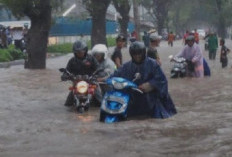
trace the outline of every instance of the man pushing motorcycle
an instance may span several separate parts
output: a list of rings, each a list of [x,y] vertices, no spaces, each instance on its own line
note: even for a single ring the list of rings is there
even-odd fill
[[[112,77],[121,77],[131,81],[135,79],[134,83],[137,84],[139,89],[143,91],[143,94],[139,93],[132,93],[132,102],[128,108],[128,117],[134,115],[144,115],[149,116],[155,118],[167,118],[172,116],[177,113],[175,106],[168,92],[168,83],[166,78],[158,63],[153,59],[146,57],[146,48],[142,42],[135,41],[137,42],[132,43],[129,49],[131,60],[124,64],[119,68],[115,71]]]
[[[195,39],[193,35],[189,35],[186,39],[186,42],[187,44],[180,53],[179,53],[174,57],[182,57],[186,59],[187,63],[187,70],[186,72],[187,76],[200,78],[204,77],[204,72],[203,59],[203,55],[199,45],[195,43]]]

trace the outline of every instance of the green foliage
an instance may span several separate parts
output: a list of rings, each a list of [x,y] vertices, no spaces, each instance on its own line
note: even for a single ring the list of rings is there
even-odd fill
[[[8,45],[10,46],[6,49],[0,49],[0,62],[5,62],[21,59],[22,59],[26,56],[18,49],[16,49],[15,50],[14,45]]]
[[[0,3],[5,4],[12,12],[15,16],[19,18],[25,16],[27,11],[32,9],[31,14],[34,10],[34,13],[38,11],[38,8],[43,1],[44,0],[0,0]],[[51,3],[52,8],[55,10],[61,7],[62,7],[63,1],[65,0],[51,0],[50,5]]]
[[[73,43],[65,43],[63,44],[59,44],[51,45],[47,47],[47,52],[52,53],[64,53],[64,54],[72,52],[72,49]],[[91,44],[89,40],[87,43],[89,49],[91,49]]]
[[[52,45],[48,46],[47,51],[49,53],[61,53],[65,54],[73,52],[72,51],[72,47],[73,43],[63,43],[65,44],[60,44]],[[110,47],[115,46],[116,42],[115,41],[115,37],[108,37],[107,40],[108,47]],[[87,41],[88,48],[90,51],[91,47],[91,41],[89,41],[91,40]]]
[[[197,0],[191,1],[191,5],[189,4],[190,0],[175,0],[172,5],[172,6],[169,11],[169,17],[170,21],[169,26],[175,26],[176,28],[180,27],[183,29],[192,29],[200,26],[201,27],[208,27],[213,28],[218,30],[227,28],[232,23],[232,19],[227,17],[232,14],[232,1],[226,0]]]
[[[72,43],[63,43],[65,44],[60,44],[52,45],[48,46],[47,51],[47,52],[54,53],[68,53],[72,52]]]
[[[2,3],[9,7],[12,12],[16,17],[20,17],[24,16],[24,8],[29,5],[26,4],[30,1],[28,0],[19,0],[21,1],[17,0],[0,0],[0,3]]]
[[[107,43],[108,47],[111,47],[116,45],[116,43],[115,39],[116,41],[115,37],[108,37],[107,39]]]
[[[11,45],[8,49],[8,51],[12,57],[13,60],[23,59],[25,56],[22,52],[21,50],[17,49],[16,49],[12,46]]]
[[[13,57],[12,57],[7,49],[0,49],[0,62],[6,62],[14,60],[13,59]]]

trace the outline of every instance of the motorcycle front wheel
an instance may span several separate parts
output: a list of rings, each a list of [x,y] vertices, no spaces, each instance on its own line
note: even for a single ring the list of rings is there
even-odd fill
[[[77,112],[79,113],[83,113],[85,110],[85,108],[81,106],[79,107],[77,107]]]
[[[170,77],[173,78],[177,78],[178,77],[178,73],[177,72],[173,72],[172,70],[171,75]]]

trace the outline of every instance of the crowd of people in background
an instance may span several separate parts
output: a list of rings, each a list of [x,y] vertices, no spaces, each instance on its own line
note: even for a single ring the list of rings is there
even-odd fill
[[[138,72],[141,76],[140,78],[136,83],[139,89],[144,92],[140,97],[136,96],[136,100],[133,111],[135,114],[142,113],[148,115],[152,115],[153,118],[166,118],[170,117],[176,113],[175,105],[168,93],[167,85],[167,79],[162,71],[161,62],[157,49],[162,39],[154,29],[153,31],[145,32],[142,38],[143,42],[139,41],[138,34],[134,31],[131,33],[130,38],[129,52],[131,59],[124,63],[122,51],[126,44],[127,39],[124,35],[120,34],[115,38],[116,45],[111,56],[108,55],[108,49],[106,45],[102,44],[97,44],[93,46],[91,53],[87,54],[88,49],[85,40],[83,40],[83,35],[81,35],[80,41],[76,41],[73,45],[73,49],[74,57],[70,59],[67,65],[67,69],[74,74],[85,74],[89,75],[98,68],[104,69],[101,75],[98,79],[98,81],[104,81],[108,78],[113,77],[122,77],[132,81],[134,77]],[[196,29],[192,32],[187,31],[183,36],[183,43],[184,45],[182,49],[176,56],[185,58],[187,62],[186,76],[191,77],[202,78],[205,76],[210,76],[210,69],[199,44],[200,38]],[[207,49],[209,52],[209,60],[215,60],[218,47],[218,39],[215,33],[209,33],[204,39],[208,41]],[[230,51],[225,45],[225,40],[221,38],[220,43],[221,48],[220,55],[220,61],[222,65],[222,68],[226,67],[228,63],[227,55]],[[176,37],[176,36],[171,30],[166,39],[169,46],[173,48],[173,43]],[[70,102],[74,98],[70,92],[64,106],[70,106]],[[145,106],[141,108],[138,106],[143,102]],[[99,103],[102,97],[103,96],[98,95]],[[61,77],[65,80],[65,75]],[[156,91],[160,91],[158,96]],[[156,101],[152,99],[156,97]],[[161,102],[159,103],[153,103],[155,102]]]
[[[153,29],[149,31],[144,31],[144,33],[142,37],[142,40],[144,44],[147,49],[147,56],[152,58],[155,59],[161,66],[161,61],[159,57],[159,55],[157,51],[157,47],[158,47],[160,42],[162,39],[167,40],[168,45],[173,48],[174,42],[178,36],[179,35],[175,35],[171,30],[167,35],[166,38],[159,36],[155,29]],[[225,40],[221,39],[219,44],[217,34],[209,31],[203,39],[205,40],[205,48],[208,52],[209,61],[210,60],[215,61],[217,52],[219,47],[220,46],[221,46],[220,53],[220,61],[222,65],[222,69],[223,68],[227,67],[228,63],[228,58],[227,56],[230,51],[225,45]],[[9,44],[14,44],[16,49],[21,49],[21,43],[22,39],[26,39],[26,38],[28,31],[28,26],[20,27],[9,27],[0,26],[0,48],[7,48]],[[114,62],[115,63],[117,68],[118,68],[122,65],[123,61],[121,49],[124,47],[126,42],[127,42],[127,38],[121,35],[119,35],[116,39],[116,46],[112,55],[111,58]],[[193,36],[196,44],[199,44],[200,38],[196,28],[194,31],[190,31],[186,30],[185,34],[183,34],[183,44],[187,46],[187,39],[189,36]],[[139,40],[138,34],[134,29],[128,36],[130,43],[132,43]],[[80,36],[80,40],[86,43],[86,39],[82,33]]]
[[[228,63],[228,58],[227,56],[230,51],[230,49],[225,46],[225,39],[223,38],[220,39],[220,42],[219,40],[216,33],[211,31],[209,31],[205,36],[204,38],[203,38],[205,42],[205,46],[204,47],[207,52],[208,50],[208,56],[209,60],[215,61],[216,60],[216,56],[219,51],[219,53],[220,63],[222,64],[222,68],[223,68],[227,67]],[[186,33],[183,36],[183,42],[186,46],[187,42],[188,35],[189,36],[194,36],[194,40],[196,44],[199,44],[199,40],[200,40],[199,34],[198,34],[196,29],[195,28],[194,32],[189,32],[187,29]],[[218,51],[220,45],[221,47],[220,51],[219,49]]]
[[[22,39],[26,39],[26,38],[28,31],[28,26],[25,25],[24,27],[18,27],[20,26],[14,27],[6,27],[2,25],[0,27],[0,48],[8,48],[8,45],[13,44],[14,44],[16,49],[21,49],[21,43]]]
[[[206,34],[204,38],[200,36],[197,29],[192,30],[194,31],[190,31],[186,30],[185,34],[183,34],[183,44],[188,48],[193,46],[194,47],[199,47],[199,53],[203,56],[202,51],[200,47],[198,46],[201,38],[205,41],[205,48],[208,52],[208,56],[209,60],[215,61],[217,52],[219,52],[220,56],[220,61],[222,65],[222,69],[223,68],[227,67],[228,63],[228,58],[227,56],[230,51],[230,49],[225,46],[225,39],[220,39],[220,44],[218,40],[217,34],[210,31]],[[152,58],[156,60],[159,65],[161,65],[161,61],[158,54],[157,49],[161,40],[167,40],[168,46],[173,47],[174,42],[179,36],[174,34],[171,30],[168,34],[166,38],[159,36],[156,31],[152,30],[154,31],[144,31],[144,33],[142,37],[142,40],[144,44],[147,49],[147,56]],[[131,42],[133,42],[137,41],[138,36],[136,32],[134,30],[131,34],[131,38],[132,38]],[[203,65],[207,64],[208,67],[208,65],[205,59],[203,57],[202,64]],[[194,41],[193,45],[189,44],[189,38]],[[221,50],[218,50],[219,46],[221,46]]]

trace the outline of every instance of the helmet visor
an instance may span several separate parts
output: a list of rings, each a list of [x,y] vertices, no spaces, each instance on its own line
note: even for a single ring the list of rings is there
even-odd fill
[[[136,49],[132,51],[131,55],[142,55],[143,54],[142,50],[138,49]]]
[[[74,53],[81,53],[79,54],[84,53],[85,53],[85,50],[75,50]]]

